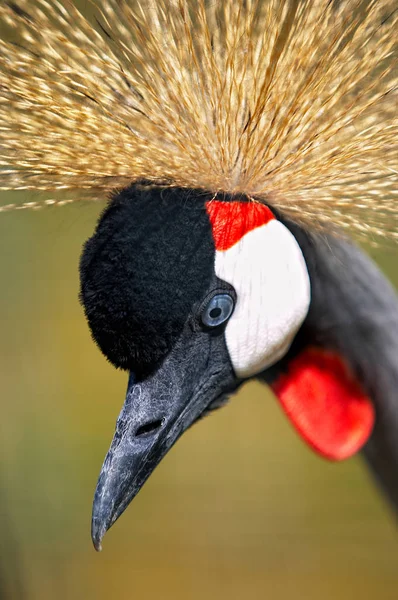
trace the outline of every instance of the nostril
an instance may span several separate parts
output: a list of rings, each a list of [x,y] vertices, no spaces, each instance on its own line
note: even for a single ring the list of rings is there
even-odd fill
[[[154,432],[160,428],[161,427],[163,423],[163,419],[159,419],[151,422],[146,423],[138,428],[136,432],[135,437],[139,437],[142,436],[147,435]]]

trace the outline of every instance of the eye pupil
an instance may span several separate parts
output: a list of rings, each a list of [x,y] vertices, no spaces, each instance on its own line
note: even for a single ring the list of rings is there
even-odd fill
[[[201,317],[202,324],[210,328],[214,328],[219,326],[226,322],[230,317],[234,308],[234,300],[230,295],[226,293],[216,294],[212,297],[203,310]]]

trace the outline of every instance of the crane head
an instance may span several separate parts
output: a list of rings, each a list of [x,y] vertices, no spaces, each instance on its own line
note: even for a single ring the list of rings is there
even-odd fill
[[[115,196],[102,216],[93,237],[86,242],[81,261],[81,298],[93,337],[104,354],[112,364],[129,372],[128,388],[124,405],[117,422],[115,435],[101,471],[94,500],[92,531],[94,544],[99,549],[104,533],[122,513],[158,463],[185,430],[208,411],[223,404],[226,398],[245,380],[258,374],[285,354],[307,314],[310,300],[309,278],[301,251],[294,237],[266,206],[246,199],[227,196],[217,198],[200,191],[134,185]]]

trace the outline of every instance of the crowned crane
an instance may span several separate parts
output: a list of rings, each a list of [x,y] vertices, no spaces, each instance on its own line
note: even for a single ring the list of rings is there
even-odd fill
[[[105,532],[123,512],[160,461],[185,430],[204,415],[221,406],[247,379],[256,378],[270,385],[294,428],[319,455],[339,461],[361,451],[391,502],[398,507],[398,303],[396,293],[370,259],[347,236],[348,232],[397,237],[397,83],[394,71],[398,16],[392,1],[331,3],[327,0],[284,1],[224,0],[218,3],[183,0],[100,1],[95,22],[88,21],[71,2],[17,0],[0,6],[0,18],[22,41],[1,41],[0,63],[1,179],[3,189],[78,191],[79,198],[109,196],[109,202],[80,258],[81,300],[93,338],[109,361],[129,373],[126,398],[95,492],[92,522],[93,543],[98,550]],[[74,198],[46,200],[47,204],[61,204]],[[39,208],[33,200],[21,208]]]

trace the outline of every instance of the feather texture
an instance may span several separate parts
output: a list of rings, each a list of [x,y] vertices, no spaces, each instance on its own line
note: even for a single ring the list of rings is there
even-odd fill
[[[0,5],[0,22],[4,33],[0,45],[0,188],[6,190],[71,191],[80,198],[106,196],[110,190],[144,179],[158,185],[205,189],[214,193],[239,193],[270,204],[308,228],[330,223],[364,233],[398,236],[398,116],[397,56],[398,16],[394,0],[284,0],[221,0],[217,2],[178,0],[101,0],[92,4],[92,14],[84,17],[70,0],[17,0]],[[17,206],[0,206],[0,211]],[[36,201],[24,206],[38,207]]]

